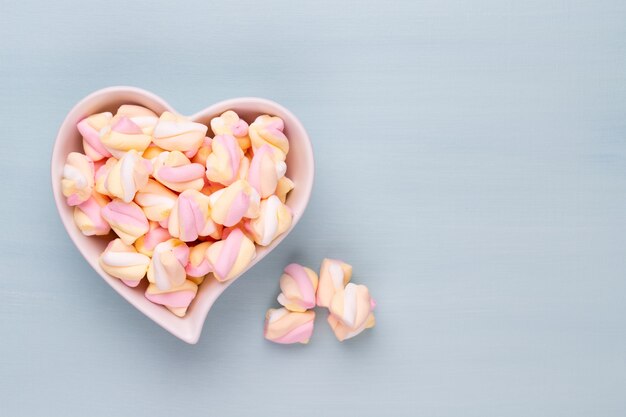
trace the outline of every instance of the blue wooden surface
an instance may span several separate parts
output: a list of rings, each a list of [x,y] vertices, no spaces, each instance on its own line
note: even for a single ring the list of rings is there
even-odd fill
[[[622,1],[544,1],[260,2],[190,2],[183,4],[113,0],[101,3],[0,0],[0,164],[3,224],[0,253],[3,276],[0,282],[0,415],[130,416],[205,415],[340,416],[623,416],[626,412],[626,219],[626,4]],[[216,100],[243,95],[272,98],[292,109],[308,128],[316,153],[317,177],[311,204],[300,225],[279,249],[229,289],[211,313],[198,346],[188,346],[167,334],[119,298],[82,260],[61,227],[49,189],[49,157],[58,125],[74,103],[95,89],[121,84],[141,86],[162,96],[184,113],[192,113]],[[281,267],[292,260],[316,267],[324,256],[341,257],[355,265],[355,280],[368,285],[379,303],[377,328],[351,341],[339,345],[320,314],[310,346],[274,346],[261,338],[264,310],[275,304]]]

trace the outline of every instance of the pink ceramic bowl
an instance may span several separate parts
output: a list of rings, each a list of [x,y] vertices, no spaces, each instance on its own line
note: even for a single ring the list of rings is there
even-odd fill
[[[212,305],[221,294],[234,280],[224,283],[220,283],[213,279],[205,281],[200,287],[197,295],[184,318],[178,318],[163,307],[152,303],[145,298],[143,292],[145,285],[133,289],[105,273],[98,264],[98,257],[112,237],[88,237],[83,235],[75,225],[73,219],[73,209],[66,204],[60,185],[65,158],[72,151],[83,152],[81,136],[76,128],[76,123],[88,115],[105,111],[115,112],[121,104],[136,104],[144,106],[159,114],[165,111],[176,112],[173,108],[161,98],[147,91],[132,87],[111,87],[94,92],[79,102],[68,114],[60,128],[53,150],[51,165],[51,181],[56,205],[63,223],[69,235],[86,260],[99,275],[116,291],[139,310],[165,329],[186,342],[194,344],[198,341],[204,322]],[[287,159],[287,176],[294,181],[295,187],[288,196],[286,204],[293,210],[293,222],[289,231],[278,238],[268,247],[257,247],[257,257],[246,270],[252,267],[280,244],[301,218],[309,200],[314,178],[314,162],[312,149],[307,133],[298,119],[289,111],[275,102],[258,98],[236,98],[214,104],[191,116],[191,120],[208,125],[211,137],[210,120],[227,110],[234,110],[245,120],[250,123],[260,114],[269,114],[281,117],[285,124],[285,133],[290,140],[290,149]]]

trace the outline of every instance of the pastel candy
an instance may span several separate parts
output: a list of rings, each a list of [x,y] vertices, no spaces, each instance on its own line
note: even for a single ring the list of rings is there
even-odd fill
[[[192,163],[184,154],[179,151],[174,151],[170,152],[164,152],[152,160],[153,168],[153,176],[164,185],[174,191],[181,192],[190,189],[200,190],[204,187],[205,169],[203,165]]]
[[[197,277],[194,277],[190,275],[188,275],[187,278],[187,280],[192,282],[199,286],[199,285],[203,283],[206,277],[206,275],[201,276]]]
[[[282,203],[278,197],[272,195],[266,200],[261,201],[260,206],[259,216],[247,223],[247,228],[251,233],[256,243],[262,246],[268,246],[275,238],[288,230],[292,222],[292,218],[291,209]]]
[[[193,122],[186,118],[166,111],[161,115],[153,133],[153,140],[156,145],[163,149],[171,151],[179,151],[184,152],[190,157],[194,155],[202,143],[208,128],[204,124]]]
[[[195,278],[202,277],[206,275],[211,271],[211,267],[206,256],[207,249],[212,245],[212,242],[204,242],[194,246],[190,248],[189,262],[185,268],[187,275]]]
[[[178,198],[178,195],[158,182],[152,179],[150,179],[144,187],[139,190],[135,196],[135,201],[143,210],[148,219],[156,222],[160,222],[167,219]]]
[[[117,164],[118,160],[113,157],[109,157],[105,163],[99,166],[95,173],[95,184],[94,188],[99,194],[109,196],[107,197],[112,197],[108,190],[106,186],[106,182],[109,173],[116,164]]]
[[[83,148],[86,155],[90,157],[94,162],[111,156],[110,152],[105,147],[100,140],[101,132],[105,127],[109,125],[113,116],[110,112],[104,112],[102,113],[94,114],[82,120],[76,125],[83,138]]]
[[[275,193],[279,179],[284,176],[287,168],[285,162],[275,157],[276,153],[271,146],[265,144],[255,151],[248,170],[247,179],[251,186],[255,188],[262,198],[266,198]]]
[[[73,218],[76,224],[83,234],[87,236],[99,235],[106,235],[111,231],[111,227],[102,215],[102,208],[107,205],[109,201],[106,197],[94,192],[92,196],[87,200],[74,208]]]
[[[177,239],[169,239],[169,240],[158,244],[154,249],[152,258],[148,268],[147,274],[149,282],[154,284],[161,290],[169,290],[183,284],[186,279],[185,267],[189,259],[189,248],[185,243]]]
[[[266,319],[264,329],[264,337],[272,342],[282,344],[289,344],[298,343],[307,344],[311,337],[314,326],[315,312],[311,310],[304,312],[294,312],[290,311],[285,308],[269,309],[266,314]]]
[[[101,133],[101,141],[105,147],[112,155],[118,159],[122,157],[124,153],[133,149],[141,154],[147,148],[153,138],[148,134],[144,133],[143,129],[129,118],[125,116],[116,117],[115,123],[114,121],[111,126],[106,126]]]
[[[243,218],[255,218],[259,216],[260,212],[260,195],[244,180],[239,180],[228,186],[210,195],[211,216],[214,221],[227,227],[233,226],[240,222]]]
[[[168,225],[169,234],[185,242],[191,242],[197,240],[199,236],[207,236],[216,232],[217,226],[211,218],[209,206],[209,197],[198,191],[190,189],[182,192],[179,196],[169,216]]]
[[[154,248],[160,243],[164,242],[170,239],[171,237],[168,230],[163,228],[157,222],[151,221],[149,223],[149,229],[147,233],[137,239],[134,245],[138,252],[139,252],[150,257],[153,255]]]
[[[137,151],[133,149],[125,153],[110,169],[107,174],[104,185],[107,190],[109,195],[116,197],[127,203],[131,202],[135,198],[135,194],[140,190],[147,185],[149,177],[152,171],[152,166],[150,162],[142,157]]]
[[[63,195],[66,197],[66,201],[68,205],[73,206],[79,205],[87,200],[91,197],[95,183],[95,173],[93,161],[87,156],[83,154],[75,152],[71,152],[67,157],[63,170],[63,177],[61,181]]]
[[[281,294],[277,298],[278,302],[290,311],[303,312],[316,306],[316,299],[315,295],[318,284],[318,275],[312,270],[295,263],[293,263],[284,268],[284,273],[280,279]]]
[[[153,144],[150,144],[143,153],[143,158],[150,160],[151,160],[159,155],[163,152],[165,152],[166,151]]]
[[[357,328],[350,328],[344,324],[332,314],[329,315],[327,320],[334,333],[336,337],[340,342],[351,338],[359,334],[366,329],[371,328],[375,326],[375,318],[373,313],[370,313],[367,318],[364,324]]]
[[[325,258],[322,262],[320,270],[317,294],[317,306],[328,307],[336,291],[344,288],[350,280],[352,273],[352,266],[339,260]]]
[[[289,150],[289,141],[283,132],[284,128],[284,123],[282,119],[276,116],[260,115],[249,127],[249,134],[252,147],[255,152],[265,144],[267,144],[274,148],[278,159],[285,160],[287,154]]]
[[[225,134],[234,136],[238,143],[241,149],[245,151],[247,149],[251,146],[250,139],[248,135],[248,124],[238,116],[236,112],[230,110],[217,117],[213,118],[210,123],[211,129],[215,135],[225,135]]]
[[[275,191],[275,195],[281,200],[285,204],[287,195],[294,187],[294,183],[290,179],[284,176],[278,180],[277,186]]]
[[[115,232],[125,244],[130,245],[134,243],[138,238],[148,232],[149,228],[149,223],[144,213],[140,207],[133,202],[127,203],[119,199],[115,199],[102,208],[102,216],[111,226]]]
[[[112,276],[120,279],[127,285],[131,287],[136,287],[146,274],[150,259],[148,256],[137,252],[133,246],[125,244],[121,239],[115,239],[109,243],[99,259],[99,263],[103,270]]]
[[[256,251],[254,243],[244,235],[242,231],[238,229],[234,229],[225,239],[214,243],[206,250],[206,257],[209,263],[214,276],[218,281],[222,282],[227,281],[239,275],[250,263],[256,257]]]
[[[375,306],[375,302],[371,297],[368,288],[363,285],[359,285],[352,283],[348,283],[344,289],[340,289],[336,291],[330,303],[329,308],[330,313],[336,317],[340,321],[349,328],[354,329],[362,327]]]
[[[166,290],[161,289],[157,285],[151,284],[146,288],[145,297],[151,302],[164,306],[178,317],[184,317],[189,306],[197,294],[198,286],[193,282],[189,280],[185,280],[182,284],[174,288]]]
[[[159,119],[156,113],[142,106],[126,104],[119,107],[113,120],[113,124],[122,117],[126,117],[135,124],[140,127],[144,134],[151,135]]]
[[[212,151],[212,139],[208,137],[205,137],[201,145],[195,155],[191,158],[191,162],[200,164],[206,167],[206,161],[208,157]]]
[[[240,178],[240,171],[242,167],[242,160],[244,156],[243,152],[237,143],[234,137],[230,135],[218,135],[212,141],[211,145],[212,151],[206,159],[206,175],[210,182],[217,182],[225,185],[229,185]]]

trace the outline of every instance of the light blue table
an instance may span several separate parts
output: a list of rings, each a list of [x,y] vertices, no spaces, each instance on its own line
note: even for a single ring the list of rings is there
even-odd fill
[[[623,416],[626,412],[626,6],[623,1],[477,1],[333,2],[196,2],[178,6],[115,0],[92,5],[77,0],[58,2],[0,0],[0,165],[3,224],[0,252],[3,271],[0,286],[0,415],[5,416],[378,416]],[[318,170],[312,201],[303,220],[282,246],[226,292],[209,316],[199,345],[189,346],[172,337],[119,298],[81,259],[60,224],[51,198],[48,160],[57,128],[73,103],[95,89],[116,84],[136,85],[156,92],[185,114],[221,99],[249,94],[274,99],[299,114],[313,139]],[[377,328],[351,341],[338,344],[320,314],[311,345],[286,347],[270,344],[261,337],[264,311],[275,303],[281,267],[292,260],[316,267],[324,256],[342,257],[355,266],[355,280],[369,285],[379,304]]]

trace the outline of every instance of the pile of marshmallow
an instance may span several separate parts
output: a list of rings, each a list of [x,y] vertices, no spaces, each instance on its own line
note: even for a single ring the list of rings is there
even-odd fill
[[[323,259],[319,276],[311,269],[294,263],[286,266],[280,280],[281,292],[277,299],[283,308],[267,310],[264,331],[265,338],[273,342],[283,344],[300,343],[307,344],[314,329],[315,305],[329,309],[328,322],[340,342],[360,334],[365,329],[375,327],[375,318],[373,312],[376,305],[366,286],[349,283],[352,273],[352,266],[339,260],[331,259]]]
[[[214,138],[207,137],[208,126],[166,111],[159,116],[149,109],[135,105],[122,105],[114,116],[110,111],[92,115],[76,124],[83,138],[84,153],[73,152],[68,155],[63,171],[62,190],[68,205],[73,206],[75,223],[84,235],[109,235],[112,228],[115,235],[99,258],[101,268],[130,287],[137,287],[147,275],[146,299],[162,305],[179,317],[184,316],[200,285],[209,275],[221,282],[231,280],[242,272],[256,256],[256,245],[266,246],[291,227],[292,212],[285,204],[286,197],[295,184],[285,176],[289,141],[283,132],[285,123],[277,116],[261,115],[249,125],[231,110],[209,121]]]

